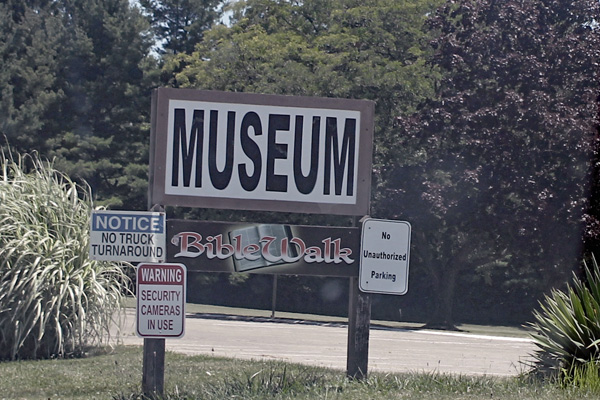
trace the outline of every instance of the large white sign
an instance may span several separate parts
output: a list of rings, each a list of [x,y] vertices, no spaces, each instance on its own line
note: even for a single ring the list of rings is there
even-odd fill
[[[256,95],[233,93],[159,89],[154,132],[153,204],[171,203],[204,207],[279,210],[289,211],[341,213],[366,212],[370,194],[372,134],[372,103],[367,101]]]
[[[160,212],[110,211],[93,211],[91,217],[90,244],[89,254],[91,259],[109,261],[148,262],[163,262],[166,257],[166,233],[165,214]]]
[[[140,264],[137,268],[136,281],[137,307],[136,330],[138,336],[148,338],[179,338],[184,335],[187,273],[185,265],[181,264]]]
[[[359,270],[359,288],[364,292],[386,294],[405,295],[408,290],[408,276],[410,253],[410,243],[411,227],[409,222],[372,219],[365,219],[362,226],[361,248]]]

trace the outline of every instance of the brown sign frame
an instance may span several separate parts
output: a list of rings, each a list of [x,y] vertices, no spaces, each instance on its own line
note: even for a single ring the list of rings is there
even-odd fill
[[[367,215],[369,211],[371,188],[372,155],[374,122],[374,101],[361,100],[271,95],[165,88],[160,88],[153,91],[150,161],[150,174],[149,197],[150,207],[154,204],[208,208],[289,212],[344,215]],[[181,193],[167,193],[167,180],[166,175],[175,168],[168,165],[168,138],[171,101],[196,102],[205,106],[209,103],[221,108],[253,106],[265,113],[271,108],[280,112],[283,106],[291,111],[306,110],[307,113],[321,111],[325,117],[328,112],[336,115],[345,112],[360,113],[360,122],[354,129],[358,137],[354,142],[354,148],[347,151],[354,151],[354,164],[352,165],[354,177],[352,199],[337,202],[336,196],[327,197],[330,193],[319,193],[320,198],[326,198],[326,202],[314,200],[317,196],[280,193],[277,199],[261,194],[262,198],[253,198],[254,193],[250,190],[245,196],[229,197],[225,195],[204,195],[200,193],[203,189]],[[339,165],[345,162],[346,153],[337,154],[334,149],[329,161]],[[350,162],[352,156],[348,155],[348,171],[342,170],[342,174],[350,175]],[[287,159],[288,155],[276,157]],[[344,130],[343,124],[337,129]],[[346,152],[345,148],[336,151]],[[336,143],[342,142],[335,137]],[[173,154],[179,150],[172,150]]]

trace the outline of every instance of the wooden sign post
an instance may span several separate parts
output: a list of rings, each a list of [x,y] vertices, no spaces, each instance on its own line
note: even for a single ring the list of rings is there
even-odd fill
[[[369,334],[370,328],[371,306],[371,299],[369,294],[361,292],[358,287],[358,279],[353,276],[350,280],[349,308],[348,315],[348,330],[347,353],[347,377],[361,380],[367,378],[368,368]]]
[[[152,399],[158,399],[163,398],[164,394],[165,347],[165,339],[149,338],[144,338],[143,359],[142,391],[144,395]]]

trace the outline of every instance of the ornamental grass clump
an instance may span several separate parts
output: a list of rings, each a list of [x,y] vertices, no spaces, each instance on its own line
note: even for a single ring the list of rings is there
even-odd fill
[[[600,271],[594,257],[591,268],[584,262],[585,280],[580,279],[575,275],[572,283],[566,291],[555,290],[541,302],[540,310],[534,312],[535,322],[529,325],[535,330],[533,338],[539,349],[535,355],[538,371],[551,371],[564,383],[582,382],[581,376],[590,376],[589,371],[599,371],[598,365],[600,361]]]
[[[90,260],[88,256],[89,220],[92,206],[90,192],[53,168],[51,163],[42,161],[37,156],[21,156],[16,159],[2,154],[0,176],[0,359],[8,360],[31,358],[62,357],[80,354],[90,346],[101,344],[108,340],[111,323],[118,322],[118,314],[128,287],[128,279],[121,265]]]

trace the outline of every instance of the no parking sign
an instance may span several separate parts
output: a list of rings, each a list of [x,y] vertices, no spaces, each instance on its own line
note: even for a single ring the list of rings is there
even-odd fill
[[[403,295],[408,292],[408,271],[410,255],[410,245],[411,225],[406,221],[380,220],[370,218],[363,221],[362,228],[359,281],[359,288],[364,292],[384,294]]]

